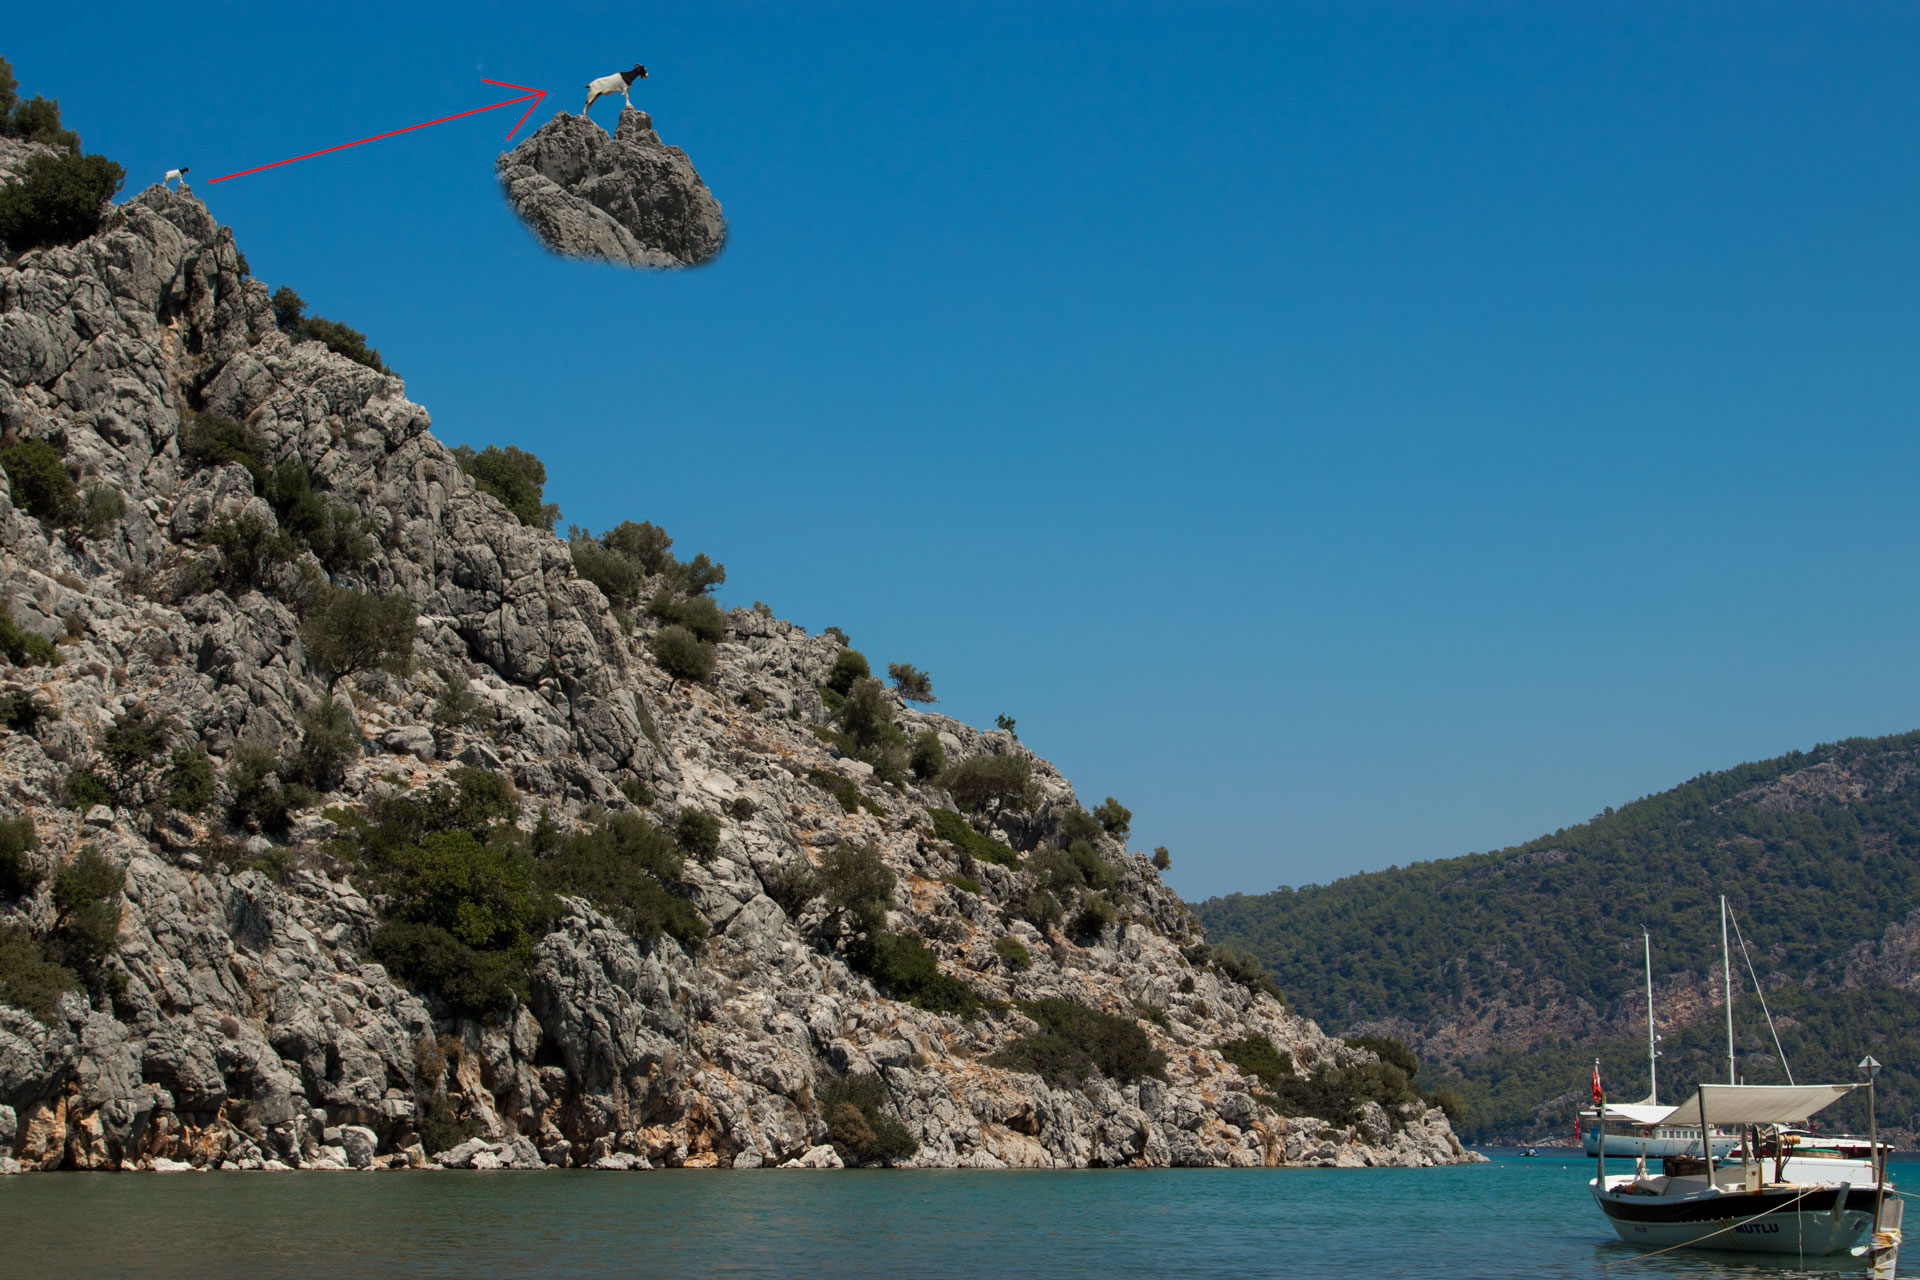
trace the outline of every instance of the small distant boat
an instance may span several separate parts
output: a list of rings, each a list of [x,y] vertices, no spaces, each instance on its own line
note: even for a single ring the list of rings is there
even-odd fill
[[[1529,1147],[1525,1150],[1524,1155],[1526,1157],[1537,1157],[1538,1154],[1537,1149]]]

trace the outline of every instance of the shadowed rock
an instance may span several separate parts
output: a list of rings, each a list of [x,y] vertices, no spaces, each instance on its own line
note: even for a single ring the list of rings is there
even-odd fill
[[[663,145],[647,114],[627,107],[611,137],[586,116],[561,113],[496,162],[496,172],[510,204],[544,246],[565,256],[602,260],[632,267],[671,268],[703,264],[718,255],[725,242],[726,228],[721,209],[681,148]]]

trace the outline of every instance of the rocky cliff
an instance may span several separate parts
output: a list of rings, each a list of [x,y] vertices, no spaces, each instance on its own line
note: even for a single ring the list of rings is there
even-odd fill
[[[539,240],[556,253],[635,267],[669,268],[699,265],[719,255],[727,233],[720,207],[682,149],[663,144],[647,113],[625,107],[611,137],[586,115],[559,114],[496,162],[496,172],[509,203]]]
[[[67,990],[39,1011],[0,1005],[0,1168],[837,1165],[877,1127],[906,1132],[880,1159],[921,1166],[1428,1164],[1466,1159],[1441,1112],[1414,1099],[1362,1100],[1337,1123],[1288,1110],[1218,1051],[1229,1042],[1270,1042],[1289,1069],[1376,1069],[1372,1054],[1333,1038],[1214,961],[1186,907],[1118,837],[1096,834],[1089,858],[1119,910],[1082,928],[1021,918],[1041,849],[1080,808],[1068,782],[1014,739],[889,701],[887,710],[912,735],[931,731],[949,762],[1002,757],[1027,763],[1033,782],[1018,812],[955,829],[956,800],[934,779],[876,777],[830,730],[820,689],[843,646],[754,609],[725,612],[709,680],[669,677],[648,645],[661,623],[611,606],[560,540],[481,491],[398,380],[277,330],[266,285],[249,277],[233,239],[192,196],[151,187],[115,210],[96,236],[0,267],[0,446],[50,445],[96,519],[30,515],[20,478],[0,498],[0,589],[17,643],[0,673],[0,817],[30,824],[0,899],[0,956],[76,928],[72,868],[106,866],[107,946],[93,990]],[[360,824],[479,777],[511,780],[511,832],[555,838],[629,812],[666,823],[689,807],[718,819],[718,845],[676,867],[672,900],[699,917],[683,935],[627,931],[587,892],[562,896],[525,957],[525,981],[501,1009],[474,1016],[374,961],[373,941],[396,904],[344,838]],[[930,981],[965,993],[966,1017],[889,997],[796,878],[848,847],[875,851],[886,869],[883,931],[932,953]],[[337,680],[317,670],[300,614],[329,585],[408,602],[418,621],[408,674],[372,668]],[[308,541],[290,561],[236,578],[235,529],[270,544],[288,511],[263,497],[292,463],[322,499],[351,509],[366,544],[331,570]],[[1050,996],[1101,1014],[1154,1052],[1125,1080],[1089,1066],[1062,1083],[999,1056],[1018,1044],[1072,1054],[1073,1031],[1039,1037]],[[351,718],[352,755],[320,789],[269,821],[244,802],[272,782],[246,761],[300,748],[331,688]],[[169,746],[211,763],[212,803],[176,804],[152,789],[90,798],[76,782],[144,757],[135,730],[170,725]],[[250,463],[184,450],[183,422],[240,424],[266,456]],[[477,714],[437,714],[462,680]]]

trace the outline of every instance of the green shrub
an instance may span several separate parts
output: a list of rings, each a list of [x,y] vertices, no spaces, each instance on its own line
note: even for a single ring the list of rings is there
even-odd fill
[[[26,896],[37,888],[42,878],[30,855],[38,848],[36,828],[31,819],[21,818],[14,820],[0,820],[0,898],[13,899]]]
[[[1050,891],[1037,889],[1027,895],[1019,905],[1016,915],[1044,932],[1062,921],[1064,913],[1061,903]]]
[[[850,1166],[904,1159],[918,1151],[918,1141],[905,1126],[882,1110],[888,1101],[884,1084],[876,1075],[831,1076],[816,1089],[816,1098],[828,1126],[828,1137],[843,1161]]]
[[[919,670],[910,664],[900,663],[889,663],[888,670],[897,692],[906,700],[927,704],[936,703],[930,674]]]
[[[32,693],[25,691],[13,691],[0,695],[0,725],[20,733],[31,734],[43,720],[58,720],[58,713],[51,703],[37,700]]]
[[[1288,1116],[1310,1115],[1335,1124],[1352,1124],[1359,1120],[1364,1103],[1371,1100],[1389,1108],[1423,1100],[1410,1083],[1408,1074],[1395,1064],[1386,1061],[1345,1068],[1324,1066],[1305,1077],[1298,1073],[1290,1056],[1279,1052],[1267,1037],[1249,1037],[1218,1046],[1223,1057],[1241,1071],[1257,1077],[1268,1087],[1268,1104]]]
[[[1094,809],[1092,816],[1097,819],[1100,826],[1107,834],[1123,840],[1130,832],[1131,811],[1122,805],[1113,796],[1108,796],[1102,804]]]
[[[844,697],[849,693],[855,680],[871,677],[871,671],[867,660],[863,654],[851,648],[843,648],[837,653],[824,685]]]
[[[719,853],[721,825],[717,817],[693,806],[683,806],[676,815],[674,829],[674,840],[688,856],[701,863],[709,862]]]
[[[699,595],[682,598],[676,597],[671,590],[664,587],[654,593],[647,605],[649,614],[662,622],[683,627],[703,642],[718,643],[725,638],[727,631],[726,615],[711,598]]]
[[[860,966],[878,987],[896,999],[933,1013],[968,1016],[978,1011],[981,1001],[968,982],[940,970],[936,955],[916,936],[877,930],[870,938]]]
[[[551,530],[560,515],[557,505],[544,503],[544,486],[547,476],[544,464],[533,454],[510,445],[503,448],[490,445],[477,453],[468,446],[461,446],[454,451],[458,464],[474,479],[477,487],[502,502],[524,525]]]
[[[388,920],[376,929],[372,939],[372,956],[397,977],[418,990],[437,994],[455,1013],[481,1018],[508,1008],[525,989],[528,956],[519,949],[488,951],[468,945],[440,926],[409,920]]]
[[[864,750],[886,741],[889,730],[894,728],[893,709],[879,680],[868,676],[853,681],[837,713],[838,722],[853,739],[857,748]]]
[[[112,804],[116,798],[115,789],[109,779],[90,767],[81,766],[70,772],[64,786],[62,801],[65,807],[84,813],[99,804]]]
[[[277,833],[286,830],[291,812],[305,798],[284,788],[277,777],[278,761],[273,751],[256,743],[237,747],[225,772],[230,797],[228,813],[232,822],[259,831]]]
[[[751,819],[757,811],[757,807],[752,799],[743,795],[735,798],[727,807],[727,813],[737,821],[745,822]]]
[[[704,683],[713,673],[716,657],[713,647],[702,642],[687,628],[677,625],[663,627],[651,641],[655,658],[662,669],[673,679]]]
[[[377,351],[368,346],[366,335],[342,323],[319,317],[305,317],[306,303],[289,287],[283,285],[274,292],[271,299],[277,327],[299,341],[320,341],[334,352],[378,372],[388,372]]]
[[[124,498],[116,488],[104,482],[94,482],[80,495],[75,508],[74,523],[84,537],[92,539],[101,537],[124,517],[126,506]]]
[[[145,705],[137,705],[118,716],[101,739],[101,754],[123,780],[156,764],[179,729],[169,718],[151,713]]]
[[[380,596],[350,588],[325,588],[300,629],[310,663],[328,675],[328,692],[344,677],[381,667],[399,677],[410,673],[417,630],[417,614],[413,604],[402,595]]]
[[[308,709],[301,717],[302,740],[285,764],[284,771],[287,780],[301,784],[322,793],[334,790],[344,781],[348,766],[362,753],[362,741],[348,705],[329,695]]]
[[[258,432],[228,417],[208,412],[188,410],[182,414],[178,445],[182,460],[192,472],[232,464],[242,465],[252,476],[257,489],[266,482],[268,474],[265,460],[268,446]]]
[[[946,756],[937,731],[932,729],[925,729],[914,738],[909,764],[914,777],[923,780],[935,777],[946,767]]]
[[[72,970],[50,960],[40,944],[25,929],[13,924],[0,923],[0,1004],[26,1009],[43,1024],[53,1025],[58,1017],[58,1001],[62,993],[79,988],[79,978]]]
[[[1166,846],[1157,846],[1153,852],[1152,864],[1157,870],[1164,872],[1171,868],[1172,861],[1170,853]]]
[[[1451,1088],[1441,1087],[1424,1094],[1423,1099],[1428,1105],[1439,1107],[1447,1117],[1450,1123],[1456,1126],[1463,1124],[1466,1118],[1467,1110],[1465,1099],[1458,1091]]]
[[[845,812],[851,814],[858,812],[861,798],[858,788],[851,780],[837,773],[818,767],[809,768],[807,779],[833,796]]]
[[[54,643],[17,625],[11,617],[10,610],[0,601],[0,650],[14,666],[53,665],[59,660]]]
[[[633,936],[644,939],[666,934],[684,943],[696,943],[707,935],[709,926],[688,901],[670,893],[667,887],[681,876],[682,854],[675,840],[643,815],[627,812],[610,813],[592,829],[562,840],[554,850],[536,859],[535,870],[539,884],[551,893],[585,897]]]
[[[1076,840],[1065,850],[1045,848],[1036,851],[1027,858],[1026,868],[1034,874],[1040,886],[1055,895],[1071,897],[1083,890],[1102,891],[1113,886],[1117,873],[1084,840]]]
[[[837,691],[821,685],[818,690],[821,696],[823,706],[828,713],[836,716],[845,702],[844,696]]]
[[[600,541],[609,550],[637,564],[645,576],[665,573],[676,563],[669,552],[674,540],[665,530],[648,522],[625,521],[603,535]]]
[[[282,531],[295,545],[306,547],[332,573],[352,568],[369,559],[373,547],[367,535],[368,524],[353,507],[343,504],[330,504],[313,488],[308,467],[299,459],[290,459],[277,466],[266,481],[264,495],[274,509]]]
[[[77,503],[76,490],[59,449],[45,440],[28,437],[0,449],[0,467],[6,474],[13,505],[49,525],[61,524],[69,519]],[[4,198],[5,188],[0,188],[0,199]]]
[[[1379,1035],[1369,1034],[1346,1038],[1346,1042],[1350,1045],[1373,1053],[1383,1061],[1396,1067],[1410,1079],[1417,1075],[1420,1065],[1417,1056],[1409,1046],[1395,1038]]]
[[[1037,790],[1032,782],[1030,761],[1023,756],[982,754],[970,758],[951,767],[940,777],[939,784],[950,793],[963,811],[974,813],[1020,812],[1030,808],[1037,799]]]
[[[957,811],[935,808],[928,811],[938,838],[954,845],[977,859],[1011,868],[1018,866],[1019,859],[1013,850],[1002,842],[978,832]]]
[[[1003,713],[996,715],[996,728],[1006,732],[1017,741],[1016,722],[1014,718]]]
[[[982,886],[979,881],[971,877],[963,875],[953,875],[942,878],[942,882],[971,894],[978,895],[982,893]]]
[[[1064,848],[1076,841],[1083,841],[1091,844],[1100,838],[1102,829],[1097,819],[1083,808],[1075,806],[1061,816],[1061,843]]]
[[[1118,911],[1102,893],[1095,892],[1087,895],[1082,901],[1074,922],[1075,933],[1082,937],[1096,936],[1118,921]]]
[[[463,674],[455,674],[445,681],[432,709],[431,718],[435,724],[448,729],[459,729],[492,720],[495,714],[493,706],[476,696],[472,691],[469,679]]]
[[[99,992],[104,984],[104,963],[117,947],[121,910],[119,899],[125,880],[125,869],[112,861],[95,846],[84,846],[71,862],[54,873],[52,888],[55,921],[50,940],[50,958],[75,972],[88,989]]]
[[[211,761],[203,750],[181,749],[174,752],[165,779],[167,802],[172,809],[189,814],[200,814],[209,809],[214,801],[214,776]]]
[[[843,842],[823,855],[817,873],[819,892],[827,908],[826,926],[838,932],[862,934],[872,937],[879,934],[892,907],[896,878],[874,849]]]
[[[1166,1080],[1166,1059],[1134,1019],[1121,1018],[1065,999],[1050,998],[1020,1004],[1020,1008],[1042,1028],[1039,1033],[1021,1038],[987,1059],[989,1065],[1037,1074],[1054,1087],[1077,1088],[1096,1073],[1118,1084],[1144,1077]]]
[[[1226,977],[1254,992],[1267,994],[1284,1003],[1284,995],[1265,967],[1250,953],[1223,944],[1210,950],[1210,960],[1214,967]]]
[[[1218,1051],[1224,1059],[1242,1073],[1256,1078],[1265,1085],[1269,1093],[1280,1094],[1288,1081],[1297,1075],[1291,1056],[1283,1056],[1268,1036],[1249,1036],[1219,1045]]]
[[[27,101],[19,101],[17,93],[17,84],[10,65],[5,59],[0,59],[0,134],[57,147],[76,149],[80,146],[80,135],[62,126],[58,102],[38,95]]]
[[[471,1138],[485,1135],[485,1126],[480,1120],[460,1116],[444,1095],[432,1099],[423,1111],[418,1114],[415,1125],[423,1150],[431,1156],[450,1150]]]
[[[1007,967],[1015,971],[1022,971],[1031,967],[1031,956],[1027,947],[1018,939],[1009,934],[1003,934],[996,938],[993,945],[996,953],[1006,963]]]
[[[99,155],[83,155],[76,150],[61,156],[33,155],[14,171],[19,181],[0,189],[0,239],[11,252],[78,243],[97,232],[106,206],[125,180],[125,171],[120,165]]]
[[[569,529],[568,545],[575,572],[598,587],[612,608],[626,610],[637,604],[645,583],[646,572],[638,562],[607,548],[603,543],[577,528]]]
[[[674,562],[670,570],[670,576],[680,590],[690,596],[701,596],[715,586],[724,584],[726,580],[725,565],[714,562],[704,553],[697,553],[691,562]]]
[[[265,590],[272,585],[279,570],[293,560],[298,548],[284,531],[272,526],[261,516],[251,511],[244,511],[237,516],[221,516],[210,522],[202,536],[204,541],[220,553],[221,567],[216,579],[224,589],[235,594],[250,590]]]
[[[646,781],[631,776],[622,780],[618,785],[621,792],[631,803],[640,808],[648,808],[656,801],[656,794]]]

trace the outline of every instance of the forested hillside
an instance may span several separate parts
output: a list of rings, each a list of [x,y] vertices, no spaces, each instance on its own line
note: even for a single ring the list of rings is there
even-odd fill
[[[1920,824],[1920,732],[1886,738],[1849,740],[1709,775],[1514,848],[1349,877],[1330,884],[1209,900],[1196,908],[1214,941],[1246,949],[1264,963],[1303,1013],[1346,1031],[1390,1029],[1416,1046],[1439,1083],[1452,1083],[1468,1101],[1468,1134],[1545,1137],[1565,1131],[1592,1057],[1602,1056],[1616,1096],[1644,1095],[1647,1077],[1641,929],[1651,934],[1665,1097],[1725,1067],[1720,1005],[1718,896],[1725,892],[1741,926],[1796,1078],[1850,1078],[1851,1066],[1868,1050],[1889,1066],[1881,1118],[1911,1132],[1919,1116],[1920,914]],[[1736,1029],[1744,1077],[1754,1083],[1785,1079],[1736,943]]]

